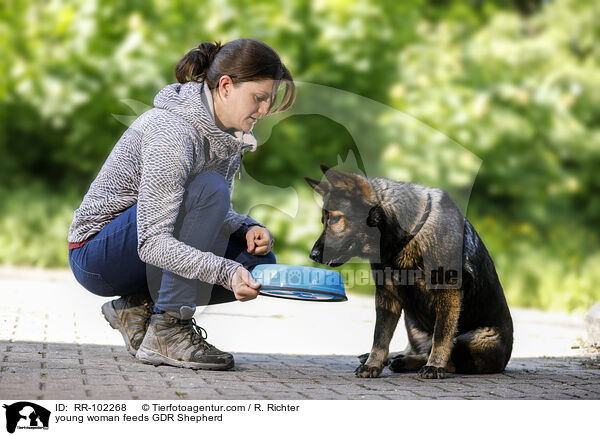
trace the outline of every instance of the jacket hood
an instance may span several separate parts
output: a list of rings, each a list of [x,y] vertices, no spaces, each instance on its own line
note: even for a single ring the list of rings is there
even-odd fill
[[[178,116],[192,126],[198,134],[208,139],[212,153],[219,157],[227,157],[246,150],[251,151],[256,150],[257,142],[251,132],[235,132],[234,135],[223,131],[217,127],[214,121],[212,96],[207,85],[203,82],[188,82],[184,84],[177,83],[168,85],[157,94],[154,100],[154,107],[166,110]]]

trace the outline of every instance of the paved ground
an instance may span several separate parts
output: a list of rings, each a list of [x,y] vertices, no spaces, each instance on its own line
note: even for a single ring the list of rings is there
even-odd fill
[[[197,322],[208,330],[210,342],[235,354],[236,370],[225,372],[208,372],[166,367],[154,367],[139,363],[126,353],[119,333],[111,329],[100,314],[99,307],[106,300],[92,295],[80,288],[67,271],[46,271],[0,268],[0,285],[3,297],[0,303],[0,399],[457,399],[600,399],[600,357],[592,350],[581,348],[581,338],[586,338],[581,316],[512,309],[516,338],[513,356],[504,374],[485,376],[449,375],[446,380],[424,381],[412,374],[395,374],[386,369],[379,379],[356,379],[352,373],[358,362],[355,356],[369,350],[372,338],[374,315],[372,298],[350,294],[348,303],[307,303],[260,297],[252,302],[228,304],[210,307],[197,315]],[[402,350],[407,342],[402,326],[398,328],[391,350]]]

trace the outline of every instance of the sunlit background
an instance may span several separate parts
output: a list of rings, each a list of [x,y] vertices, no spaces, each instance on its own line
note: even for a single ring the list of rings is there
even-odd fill
[[[452,192],[492,254],[511,305],[583,311],[600,298],[600,247],[598,243],[600,216],[600,19],[600,7],[595,0],[504,1],[460,0],[360,0],[200,1],[177,0],[131,1],[3,0],[0,9],[0,264],[48,267],[67,267],[66,234],[74,211],[103,162],[127,126],[127,119],[142,112],[161,88],[174,81],[173,69],[180,56],[200,42],[250,37],[263,40],[276,49],[300,85],[298,105],[287,115],[258,123],[256,133],[262,143],[257,152],[245,155],[243,177],[236,183],[235,204],[268,226],[275,235],[279,262],[313,265],[307,255],[320,230],[318,204],[301,177],[320,177],[319,164],[344,165],[370,175],[439,186]],[[329,87],[326,113],[318,112],[316,85]],[[356,291],[373,292],[370,286],[358,286]]]

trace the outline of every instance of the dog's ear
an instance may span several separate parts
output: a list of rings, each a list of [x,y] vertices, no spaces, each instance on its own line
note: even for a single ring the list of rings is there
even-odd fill
[[[380,205],[372,207],[369,213],[367,219],[367,225],[370,227],[380,227],[384,224],[385,218],[385,213]]]
[[[330,170],[330,167],[324,164],[320,164],[320,167],[324,175],[325,174]]]
[[[330,184],[326,181],[321,181],[307,177],[303,177],[306,181],[314,191],[323,196],[330,188]]]
[[[322,164],[321,169],[325,172],[325,176],[330,182],[332,187],[342,190],[349,191],[354,195],[361,197],[364,201],[375,201],[376,197],[373,188],[365,176],[348,173],[326,167]]]

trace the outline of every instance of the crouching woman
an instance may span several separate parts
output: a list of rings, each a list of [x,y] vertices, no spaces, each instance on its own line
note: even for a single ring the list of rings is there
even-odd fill
[[[102,311],[111,326],[121,332],[129,352],[145,363],[166,364],[197,369],[228,369],[234,366],[233,356],[209,344],[205,330],[197,325],[193,317],[197,306],[237,300],[246,301],[257,297],[259,284],[251,277],[251,268],[262,263],[276,263],[272,252],[273,236],[266,228],[249,217],[232,211],[230,199],[235,175],[240,167],[243,153],[257,149],[252,129],[258,119],[272,112],[285,110],[293,104],[295,92],[292,76],[271,47],[254,39],[238,39],[224,45],[203,43],[186,54],[175,68],[178,83],[167,86],[156,95],[153,108],[136,119],[117,142],[75,213],[68,235],[70,265],[76,279],[88,291],[103,297],[116,296],[121,297],[103,304]]]

